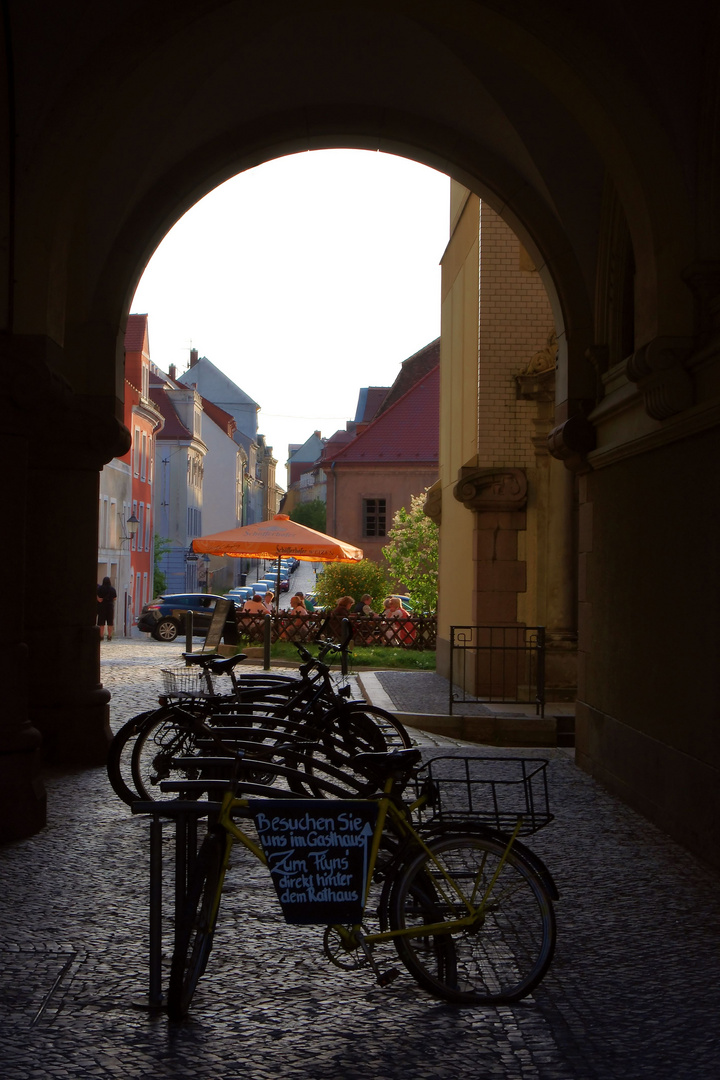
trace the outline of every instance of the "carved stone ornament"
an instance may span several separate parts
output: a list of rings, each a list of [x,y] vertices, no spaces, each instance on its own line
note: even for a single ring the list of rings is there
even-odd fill
[[[436,525],[440,526],[442,517],[442,492],[439,479],[429,488],[427,494],[423,509],[424,514],[432,520]]]
[[[515,376],[517,398],[523,400],[534,400],[540,402],[553,402],[555,398],[555,368],[533,373],[524,373]]]
[[[626,373],[629,380],[637,384],[644,398],[645,409],[649,416],[657,420],[664,420],[689,407],[693,400],[693,390],[691,378],[683,366],[692,349],[692,339],[661,337],[651,341],[636,351],[626,362]]]
[[[527,500],[527,479],[524,470],[517,468],[485,468],[473,466],[463,466],[459,472],[459,479],[453,491],[454,497],[468,509],[481,511],[504,512],[512,512],[524,510]]]
[[[533,375],[548,371],[554,371],[557,363],[558,345],[557,335],[553,329],[547,336],[545,348],[534,354],[522,374],[525,375]]]
[[[587,454],[596,447],[596,431],[591,422],[582,414],[578,413],[572,416],[562,424],[553,429],[547,437],[549,453],[558,460],[563,461],[567,468],[574,472],[588,471]]]

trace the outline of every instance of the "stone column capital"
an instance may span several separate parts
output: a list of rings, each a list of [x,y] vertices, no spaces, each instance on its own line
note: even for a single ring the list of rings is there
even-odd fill
[[[637,384],[643,396],[646,413],[654,419],[664,420],[689,407],[693,399],[693,388],[691,378],[684,365],[692,351],[693,339],[676,337],[658,337],[645,344],[631,355],[626,362],[626,373],[629,380]]]
[[[424,514],[432,520],[436,525],[440,526],[442,517],[442,491],[439,479],[429,488],[427,494],[423,509]]]
[[[524,470],[510,467],[483,467],[468,465],[460,468],[458,481],[453,490],[454,497],[468,509],[493,512],[511,512],[524,510],[527,500],[527,478]]]

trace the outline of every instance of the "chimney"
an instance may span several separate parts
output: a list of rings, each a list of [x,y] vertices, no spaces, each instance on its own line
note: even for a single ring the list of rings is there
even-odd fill
[[[169,376],[174,382],[176,379],[176,364],[170,364],[168,371]]]
[[[198,360],[198,352],[197,348],[191,348],[190,353],[190,366],[191,368],[197,364]]]

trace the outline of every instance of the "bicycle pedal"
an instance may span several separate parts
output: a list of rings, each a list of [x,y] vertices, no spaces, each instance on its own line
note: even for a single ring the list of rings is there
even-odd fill
[[[377,984],[382,987],[388,986],[398,978],[401,974],[399,970],[394,968],[379,974],[377,978]]]

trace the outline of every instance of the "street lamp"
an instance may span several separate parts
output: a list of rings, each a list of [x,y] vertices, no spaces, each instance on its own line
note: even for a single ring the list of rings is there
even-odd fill
[[[137,533],[139,525],[139,520],[134,513],[126,520],[122,519],[123,528],[127,534],[121,537],[121,544],[124,542],[129,542],[133,540]]]

